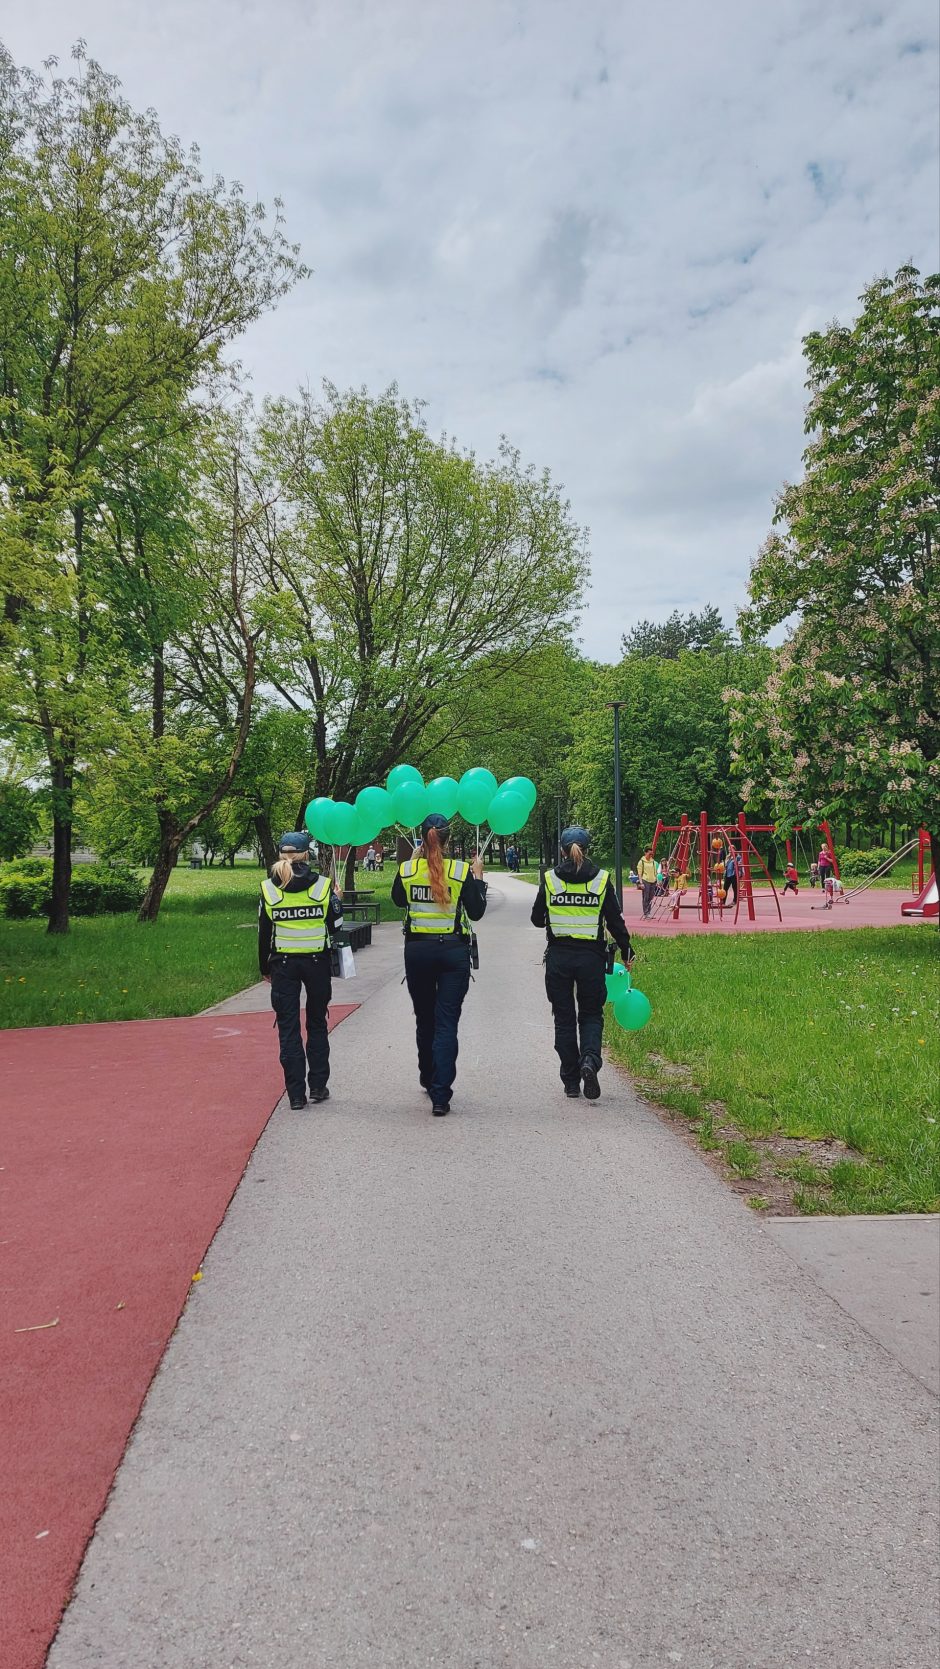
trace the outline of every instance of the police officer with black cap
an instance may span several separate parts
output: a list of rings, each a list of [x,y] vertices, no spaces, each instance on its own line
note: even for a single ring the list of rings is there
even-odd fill
[[[578,1098],[583,1083],[585,1097],[594,1101],[600,1094],[598,1074],[602,1064],[603,1011],[606,999],[606,972],[605,927],[620,949],[628,967],[632,959],[630,938],[610,875],[586,856],[589,840],[588,830],[576,825],[561,832],[562,861],[543,876],[531,914],[532,924],[547,929],[546,990],[554,1014],[555,1048],[560,1060],[560,1074],[567,1097]]]
[[[306,1084],[309,1079],[310,1101],[320,1103],[328,1099],[329,1055],[327,1012],[332,990],[330,936],[343,926],[342,903],[328,876],[321,875],[311,866],[309,836],[301,831],[282,834],[279,858],[261,887],[259,910],[259,963],[261,974],[271,980],[271,1001],[277,1021],[281,1061],[291,1108],[300,1110],[307,1105]],[[306,993],[306,1051],[301,1030],[300,1009],[302,991]]]
[[[411,859],[400,865],[391,890],[392,903],[405,910],[405,975],[415,1014],[420,1085],[430,1097],[434,1116],[445,1116],[449,1110],[456,1071],[459,1017],[470,982],[471,963],[469,922],[481,919],[487,906],[482,860],[477,854],[471,864],[447,856],[450,829],[446,819],[436,812],[425,818],[421,826],[422,842]]]

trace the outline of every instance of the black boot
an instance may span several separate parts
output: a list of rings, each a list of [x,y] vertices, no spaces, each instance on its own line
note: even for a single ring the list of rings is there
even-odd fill
[[[582,1068],[581,1074],[585,1099],[594,1100],[599,1099],[600,1091],[597,1069],[592,1064],[585,1064]]]

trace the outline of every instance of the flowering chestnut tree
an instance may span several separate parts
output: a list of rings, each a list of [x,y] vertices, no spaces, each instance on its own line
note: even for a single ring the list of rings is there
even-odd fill
[[[804,478],[778,495],[773,530],[753,565],[742,631],[759,635],[786,622],[790,631],[764,688],[756,694],[730,692],[736,767],[745,779],[745,799],[771,794],[781,821],[839,814],[901,818],[930,830],[934,868],[940,866],[940,274],[922,280],[916,270],[906,267],[866,288],[859,317],[851,328],[837,323],[804,339],[810,387]]]

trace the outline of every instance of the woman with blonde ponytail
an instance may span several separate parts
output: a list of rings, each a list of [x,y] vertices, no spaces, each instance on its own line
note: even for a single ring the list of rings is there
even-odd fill
[[[404,926],[406,979],[415,1014],[420,1085],[431,1099],[433,1116],[445,1116],[449,1110],[456,1072],[459,1018],[470,980],[470,922],[482,919],[487,904],[482,860],[477,854],[471,864],[448,857],[449,825],[443,816],[431,813],[421,825],[422,842],[411,859],[401,865],[392,886],[391,901],[406,911]]]
[[[262,885],[259,906],[259,965],[262,976],[271,981],[271,1000],[279,1032],[280,1057],[291,1108],[305,1108],[308,1078],[311,1102],[320,1103],[328,1099],[329,1053],[327,1012],[332,987],[330,937],[343,925],[342,905],[328,876],[321,876],[309,862],[309,838],[304,832],[289,832],[281,836],[279,856]],[[301,1031],[300,1008],[302,992],[306,994],[306,1049]]]
[[[598,1075],[602,1065],[603,1010],[606,999],[606,930],[621,950],[627,967],[632,959],[630,938],[610,876],[588,857],[589,834],[582,826],[571,826],[562,832],[560,863],[544,875],[530,917],[534,925],[547,931],[545,988],[554,1016],[555,1049],[560,1061],[560,1074],[567,1097],[578,1098],[582,1088],[586,1099],[596,1100],[600,1094]]]

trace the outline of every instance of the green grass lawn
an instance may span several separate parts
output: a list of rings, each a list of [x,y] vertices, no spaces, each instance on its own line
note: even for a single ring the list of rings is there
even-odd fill
[[[717,1146],[715,1122],[731,1124],[742,1140],[725,1143],[727,1164],[740,1176],[757,1173],[762,1138],[836,1139],[855,1151],[834,1164],[819,1164],[798,1148],[788,1166],[776,1140],[771,1155],[778,1176],[789,1174],[797,1185],[796,1204],[802,1210],[836,1212],[918,1212],[940,1210],[940,936],[928,926],[707,938],[644,939],[634,978],[652,1002],[653,1017],[641,1034],[624,1034],[607,1011],[606,1038],[615,1057],[628,1066],[650,1098],[692,1119],[705,1147]]]
[[[178,869],[172,874],[157,924],[139,925],[132,915],[75,919],[67,937],[49,937],[43,921],[1,921],[0,931],[0,1028],[195,1014],[257,979],[256,925],[258,892],[263,871],[251,864],[232,869]],[[357,874],[357,887],[374,891],[383,920],[401,919],[389,896],[396,868],[388,863],[381,874]]]

